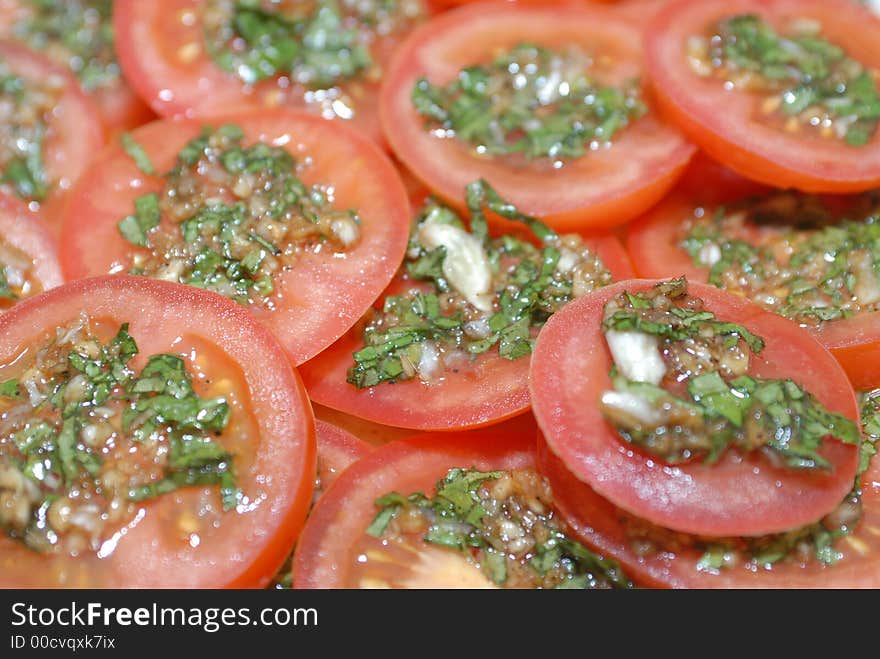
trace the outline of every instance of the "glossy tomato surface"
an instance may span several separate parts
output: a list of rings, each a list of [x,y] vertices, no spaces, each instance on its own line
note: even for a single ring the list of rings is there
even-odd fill
[[[874,70],[880,69],[880,51],[876,47],[880,21],[858,3],[847,0],[676,0],[658,14],[646,33],[647,69],[652,86],[665,115],[703,149],[744,176],[778,187],[792,187],[811,192],[856,192],[880,185],[880,132],[864,147],[853,147],[838,139],[828,139],[804,130],[789,132],[769,120],[760,107],[763,100],[761,95],[725,88],[724,81],[713,76],[704,77],[696,73],[688,62],[687,45],[689,37],[704,35],[718,21],[741,14],[756,14],[778,29],[793,18],[813,19],[821,25],[823,37],[844,48],[848,55]]]
[[[37,342],[74,321],[84,312],[94,321],[116,326],[126,323],[141,352],[133,364],[140,369],[150,355],[164,353],[181,354],[189,368],[228,388],[231,424],[218,439],[234,456],[237,482],[245,497],[239,505],[193,535],[191,529],[195,516],[220,504],[216,488],[188,487],[143,502],[131,523],[100,552],[85,552],[74,558],[64,554],[40,554],[7,537],[0,538],[0,583],[7,587],[43,586],[92,587],[260,587],[266,585],[281,565],[302,526],[311,500],[316,468],[314,421],[304,389],[277,342],[247,311],[219,295],[171,283],[124,276],[79,280],[21,303],[0,318],[0,362],[3,372]]]
[[[62,90],[47,121],[45,139],[42,146],[42,164],[45,170],[48,193],[41,203],[43,219],[48,222],[53,230],[57,230],[68,191],[89,164],[91,157],[102,148],[104,137],[103,126],[98,119],[95,104],[81,90],[77,81],[66,69],[58,66],[37,52],[12,42],[0,42],[0,59],[8,68],[11,74],[22,78],[26,84],[43,85],[47,80]]]
[[[619,84],[642,75],[642,47],[639,29],[607,8],[586,4],[580,7],[535,7],[493,3],[482,3],[445,12],[411,33],[390,65],[381,91],[380,110],[384,133],[396,156],[435,193],[458,208],[464,205],[462,191],[468,183],[484,177],[502,197],[523,212],[539,217],[555,228],[570,230],[613,226],[632,218],[658,201],[679,177],[694,150],[675,130],[667,127],[651,112],[619,132],[610,148],[593,151],[556,169],[548,159],[530,160],[475,156],[472,145],[432,135],[410,98],[417,81],[424,76],[434,85],[444,85],[456,77],[461,69],[490,61],[500,52],[524,42],[552,48],[575,45],[609,63],[601,83]]]
[[[84,89],[84,93],[93,99],[98,109],[104,127],[109,135],[133,128],[150,120],[154,116],[151,110],[129,86],[120,73],[113,79],[90,90]],[[19,37],[20,26],[33,18],[34,5],[47,3],[35,3],[24,0],[0,0],[0,39],[15,39]],[[62,38],[55,43],[50,35],[41,51],[60,66],[71,68],[83,65],[81,58],[76,52],[69,49]],[[79,37],[75,34],[68,34],[75,39]],[[70,26],[71,33],[76,26]],[[56,7],[64,5],[57,2]],[[78,3],[84,5],[90,3]]]
[[[357,545],[378,511],[374,500],[394,490],[407,495],[412,492],[432,493],[438,481],[452,468],[473,468],[484,471],[534,468],[536,428],[532,423],[515,421],[494,428],[455,434],[428,434],[393,442],[377,449],[347,469],[323,495],[312,512],[298,543],[294,560],[293,580],[295,588],[358,588],[366,585],[359,578]],[[403,561],[388,567],[393,578],[406,579],[413,566]],[[427,574],[426,578],[433,587],[442,587],[443,574]],[[467,587],[461,583],[447,583],[445,587]]]
[[[30,295],[59,286],[63,281],[58,255],[58,249],[55,238],[50,231],[38,217],[30,212],[25,204],[17,198],[0,191],[0,250],[5,245],[30,264],[25,269],[25,277],[30,283]],[[0,300],[0,312],[18,300]]]
[[[274,276],[273,308],[251,305],[251,310],[278,338],[296,365],[307,360],[335,341],[361,317],[392,278],[404,254],[408,238],[410,211],[405,189],[388,158],[368,140],[349,129],[301,112],[282,110],[263,110],[202,120],[160,120],[134,131],[131,136],[142,146],[159,174],[171,169],[181,148],[207,125],[219,126],[231,122],[243,128],[246,146],[260,140],[282,145],[300,162],[310,157],[309,165],[297,174],[306,185],[321,184],[333,189],[335,208],[356,210],[360,219],[360,241],[340,258],[318,251],[303,251],[294,266]],[[135,198],[162,188],[163,178],[144,174],[118,143],[102,153],[73,192],[64,223],[61,258],[68,279],[129,270],[134,247],[121,236],[116,224],[133,211]]]
[[[650,289],[657,281],[635,280],[606,287],[568,305],[548,321],[535,346],[530,375],[530,388],[535,415],[550,447],[573,474],[622,509],[662,527],[704,536],[761,535],[788,530],[812,523],[834,510],[851,488],[858,463],[859,447],[827,439],[820,452],[832,465],[832,469],[815,474],[776,466],[756,452],[744,455],[728,450],[715,464],[693,462],[672,466],[625,442],[602,415],[597,404],[603,391],[612,389],[609,373],[613,364],[601,327],[605,302],[625,291],[640,292]],[[842,369],[822,346],[798,326],[747,301],[704,284],[689,283],[689,294],[701,299],[719,320],[739,323],[767,342],[764,350],[750,358],[749,374],[755,377],[794,380],[830,410],[856,421],[860,418],[855,395]]]
[[[416,379],[359,389],[346,381],[348,371],[354,364],[353,353],[363,348],[362,328],[357,324],[333,345],[300,368],[311,399],[320,404],[370,421],[387,425],[422,430],[447,430],[480,427],[526,412],[530,404],[527,386],[529,359],[525,357],[515,360],[501,358],[496,349],[479,355],[473,362],[448,373],[442,378],[428,384]],[[586,240],[586,244],[594,249],[618,281],[632,276],[632,268],[621,245],[614,236]],[[398,278],[386,294],[395,294],[414,285]],[[380,309],[385,296],[376,303]]]
[[[670,538],[671,543],[656,545],[653,551],[644,551],[643,523],[633,523],[631,516],[600,496],[589,486],[576,478],[541,440],[538,449],[538,462],[540,470],[550,481],[557,509],[580,540],[592,548],[618,560],[630,576],[641,585],[650,587],[718,589],[803,588],[880,588],[880,471],[876,460],[863,479],[863,515],[854,533],[834,543],[834,550],[840,554],[834,565],[824,565],[815,559],[804,563],[792,558],[769,566],[755,566],[745,563],[716,570],[701,565],[703,550],[676,542],[676,535],[661,531],[660,536]]]
[[[285,77],[269,79],[250,85],[216,65],[206,49],[202,14],[207,3],[200,0],[117,0],[114,10],[114,21],[120,62],[126,77],[137,92],[161,116],[200,116],[249,108],[283,107],[306,109],[319,116],[347,121],[376,142],[382,142],[377,109],[378,79],[400,40],[399,34],[378,38],[371,44],[370,53],[377,67],[366,76],[348,81],[330,90],[309,90]]]
[[[315,424],[317,443],[318,466],[316,488],[316,494],[320,494],[332,485],[343,471],[372,451],[373,447],[349,432],[340,427],[322,420],[316,420]]]

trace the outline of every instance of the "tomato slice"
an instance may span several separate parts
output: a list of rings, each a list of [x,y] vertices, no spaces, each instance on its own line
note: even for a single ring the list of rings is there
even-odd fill
[[[341,336],[362,315],[388,283],[402,259],[408,239],[409,207],[404,187],[389,160],[372,143],[344,126],[338,126],[310,115],[279,109],[216,117],[211,120],[160,120],[134,131],[131,136],[144,150],[158,173],[170,171],[182,146],[199,135],[204,125],[219,126],[230,123],[240,126],[245,135],[242,144],[248,146],[259,141],[281,145],[301,162],[310,157],[307,167],[296,175],[307,185],[320,184],[333,191],[336,209],[355,209],[361,221],[359,242],[339,257],[319,250],[305,250],[293,266],[274,275],[273,307],[251,305],[251,310],[277,336],[296,365],[313,356]],[[72,194],[63,229],[61,262],[69,279],[129,270],[133,246],[121,236],[116,223],[133,211],[135,198],[162,188],[163,178],[144,174],[120,145],[114,145],[100,156]]]
[[[25,204],[18,199],[0,192],[0,255],[0,270],[11,264],[4,263],[5,257],[17,261],[16,266],[23,278],[23,286],[16,286],[17,294],[15,299],[0,298],[0,310],[7,308],[23,297],[27,297],[63,284],[63,279],[57,253],[58,249],[55,239],[43,222],[30,212]],[[3,255],[4,248],[12,253]],[[8,282],[8,272],[3,279]]]
[[[647,551],[639,546],[637,537],[627,528],[628,514],[597,494],[590,486],[577,479],[543,441],[539,440],[538,461],[541,470],[551,483],[557,508],[578,538],[587,545],[617,560],[637,583],[646,587],[731,589],[738,588],[880,588],[880,568],[877,558],[880,547],[880,472],[876,460],[864,477],[862,492],[863,516],[856,531],[833,545],[839,556],[834,565],[824,565],[815,559],[804,563],[792,560],[755,568],[746,563],[716,570],[706,568],[699,563],[703,552],[691,546],[657,545]]]
[[[330,489],[326,491],[313,510],[295,550],[293,577],[294,587],[302,589],[358,588],[363,584],[358,573],[358,543],[378,511],[373,501],[394,490],[405,495],[418,491],[429,493],[449,469],[456,467],[486,471],[501,469],[522,469],[534,466],[535,426],[530,424],[512,425],[507,424],[495,428],[456,434],[423,435],[391,443],[377,449],[347,469]],[[406,564],[391,566],[394,572],[405,578]],[[430,574],[434,587],[441,587],[442,575]],[[445,587],[468,587],[460,581],[450,581]],[[470,585],[486,585],[485,577],[475,579]],[[461,567],[460,578],[474,573]]]
[[[380,68],[329,90],[311,91],[285,77],[265,80],[251,86],[217,66],[206,50],[203,21],[206,3],[199,0],[164,0],[144,3],[138,0],[118,0],[113,9],[119,60],[126,77],[132,86],[161,117],[216,114],[217,107],[228,113],[246,108],[285,107],[306,109],[325,118],[342,118],[379,143],[383,143],[376,101],[381,71],[399,42],[400,34],[375,37],[369,52]]]
[[[23,46],[9,42],[1,42],[0,47],[0,59],[9,69],[11,74],[22,78],[26,84],[38,85],[48,80],[56,81],[61,89],[52,111],[42,117],[46,124],[46,135],[42,147],[42,162],[48,187],[48,193],[41,203],[31,200],[28,205],[33,209],[41,207],[43,219],[55,230],[59,229],[60,214],[64,206],[67,191],[86,168],[91,158],[102,147],[104,138],[102,125],[96,119],[97,113],[92,101],[84,95],[74,77],[64,69],[57,66],[40,54]]]
[[[305,391],[277,342],[247,311],[219,295],[175,284],[125,276],[79,280],[25,301],[0,318],[0,372],[14,375],[17,362],[34,347],[35,337],[55,336],[56,329],[77,321],[84,311],[93,320],[116,328],[126,323],[141,352],[131,365],[141,369],[148,355],[171,353],[180,356],[194,376],[192,385],[207,396],[221,390],[230,407],[230,423],[217,439],[233,456],[237,483],[244,495],[234,509],[222,513],[216,486],[186,487],[142,501],[132,519],[94,551],[87,549],[74,558],[66,553],[39,553],[4,535],[0,540],[0,580],[5,586],[154,587],[257,587],[266,585],[280,566],[296,538],[308,511],[316,473],[314,422]]]
[[[142,124],[154,117],[152,111],[132,90],[118,71],[114,78],[109,76],[107,81],[99,83],[90,91],[84,89],[85,93],[93,99],[97,106],[105,128],[110,135],[130,129]],[[32,3],[19,0],[0,0],[0,38],[5,39],[27,38],[21,33],[21,27],[32,19],[35,9]],[[61,67],[69,67],[74,61],[83,66],[82,55],[71,49],[59,39],[55,40],[50,32],[47,38],[42,30],[39,41],[42,51]],[[58,19],[70,17],[56,5],[53,9],[40,7],[44,12],[55,11]],[[100,19],[89,18],[85,19],[96,31],[101,29],[99,23]],[[77,29],[79,25],[70,25],[69,30]],[[76,43],[83,38],[77,34]],[[87,11],[89,7],[85,7],[80,11]],[[108,62],[108,67],[115,65]],[[90,3],[79,3],[84,6]]]
[[[651,24],[647,38],[647,71],[663,113],[710,155],[747,177],[778,187],[794,187],[805,191],[839,193],[865,190],[880,184],[880,135],[875,135],[865,147],[849,147],[843,140],[826,138],[807,130],[788,131],[769,119],[761,107],[764,99],[760,94],[726,89],[723,81],[711,75],[704,77],[696,73],[688,62],[687,47],[689,37],[705,35],[710,26],[725,18],[745,14],[756,14],[778,29],[794,18],[810,19],[820,23],[823,37],[845,49],[848,55],[871,69],[880,69],[880,54],[876,47],[877,19],[856,2],[819,0],[681,0],[671,3]]]
[[[696,209],[702,209],[709,217],[722,206],[757,198],[767,190],[739,181],[719,178],[710,174],[707,180],[696,179],[693,185],[682,186],[641,218],[627,227],[626,244],[638,276],[648,278],[678,277],[684,275],[691,281],[706,282],[710,272],[708,268],[698,266],[682,246],[682,221],[693,216]],[[844,369],[855,389],[866,390],[875,387],[880,380],[880,364],[875,358],[880,345],[880,312],[868,311],[845,318],[806,325],[806,329],[833,354]],[[754,235],[756,244],[761,230],[747,223],[742,238],[750,243],[749,231]],[[836,196],[822,201],[845,207],[851,199]]]
[[[340,427],[322,420],[316,420],[315,424],[317,440],[318,471],[315,495],[319,496],[335,482],[343,471],[372,451],[373,447],[349,432]]]
[[[636,448],[627,446],[601,414],[597,403],[602,392],[612,389],[609,373],[613,363],[601,327],[605,302],[624,292],[647,291],[656,281],[639,280],[619,283],[594,292],[571,303],[549,320],[537,340],[530,373],[530,388],[535,415],[550,447],[574,475],[619,507],[654,524],[687,533],[710,536],[741,536],[762,535],[806,526],[832,511],[850,490],[858,463],[858,446],[825,440],[821,452],[833,466],[825,473],[808,473],[777,466],[754,452],[743,455],[728,451],[713,464],[692,462],[671,466]],[[763,378],[793,379],[831,411],[858,420],[859,414],[855,395],[841,368],[827,351],[798,326],[743,299],[703,284],[689,284],[689,293],[705,301],[705,308],[715,313],[718,319],[737,322],[767,342],[763,351],[752,356],[748,374]]]
[[[385,136],[398,158],[419,178],[448,203],[463,207],[462,189],[472,181],[483,177],[507,200],[524,213],[539,217],[555,228],[569,230],[612,226],[632,218],[658,201],[679,176],[694,150],[672,129],[666,127],[650,112],[615,134],[611,148],[592,151],[556,170],[548,157],[532,161],[476,156],[471,146],[456,139],[440,139],[425,128],[425,119],[416,112],[410,95],[421,77],[439,86],[456,77],[461,69],[490,60],[497,54],[522,42],[549,47],[576,45],[587,51],[614,58],[607,82],[621,82],[641,75],[641,42],[638,29],[598,6],[535,8],[490,3],[464,7],[440,15],[411,33],[388,69],[381,94],[380,108]]]
[[[359,389],[347,382],[347,372],[353,365],[353,354],[363,347],[362,330],[358,324],[332,346],[310,361],[302,365],[300,371],[313,402],[380,424],[420,430],[448,430],[481,427],[525,412],[529,408],[528,377],[528,359],[511,360],[501,357],[496,350],[481,354],[472,363],[429,384],[414,379]],[[613,235],[587,240],[586,244],[598,254],[616,280],[630,278],[632,268],[618,240]],[[387,293],[404,288],[405,281],[399,277]]]

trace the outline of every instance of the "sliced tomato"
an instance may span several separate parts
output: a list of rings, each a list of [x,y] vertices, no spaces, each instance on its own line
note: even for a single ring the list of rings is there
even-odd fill
[[[299,540],[294,557],[293,582],[295,588],[307,589],[356,588],[364,586],[366,573],[359,561],[360,541],[366,537],[365,531],[377,513],[375,499],[394,491],[407,495],[412,492],[432,492],[437,482],[452,468],[474,468],[479,470],[522,469],[534,466],[535,425],[516,424],[465,433],[417,436],[380,447],[347,469],[330,489],[326,491],[313,510]],[[409,581],[408,586],[447,587],[471,587],[491,583],[476,570],[455,555],[450,565],[451,574],[428,571],[419,579],[417,555],[387,566],[393,579]],[[465,583],[465,577],[474,577]]]
[[[54,237],[40,219],[29,211],[26,205],[18,199],[0,191],[0,269],[3,265],[2,247],[12,248],[16,256],[30,263],[22,269],[27,287],[27,296],[33,295],[60,285],[63,281],[60,265],[58,259],[58,248]],[[18,300],[8,300],[0,299],[0,311]]]
[[[359,389],[347,382],[347,372],[353,365],[353,353],[363,348],[362,330],[357,324],[337,342],[315,358],[302,365],[301,372],[312,400],[322,405],[380,424],[422,430],[450,430],[484,426],[525,412],[530,405],[527,387],[528,359],[509,360],[502,357],[494,350],[481,354],[470,364],[435,382],[426,384],[416,379]],[[613,235],[586,241],[601,258],[616,280],[630,278],[632,271],[631,266],[618,240]],[[392,286],[395,293],[413,283],[399,277]]]
[[[701,208],[710,215],[721,205],[747,199],[764,190],[735,181],[725,181],[710,175],[708,184],[696,180],[693,185],[682,186],[645,215],[627,228],[626,244],[637,273],[640,277],[657,278],[687,276],[690,281],[707,282],[709,270],[695,264],[688,252],[681,247],[681,224],[686,218],[693,217],[694,209]],[[870,390],[880,384],[880,362],[876,359],[880,346],[880,312],[867,312],[843,319],[824,322],[804,328],[832,353],[845,370],[855,389]],[[828,202],[846,206],[846,199],[839,197]]]
[[[151,2],[136,0],[117,0],[114,9],[114,23],[119,60],[126,77],[137,92],[161,116],[197,116],[243,109],[281,106],[306,109],[326,118],[343,118],[380,144],[382,139],[377,110],[378,77],[398,44],[401,35],[388,35],[376,39],[371,48],[371,55],[380,69],[370,72],[369,80],[355,79],[336,88],[342,95],[337,99],[332,91],[313,93],[285,78],[266,80],[249,87],[237,77],[218,67],[206,51],[202,15],[206,3],[199,0],[162,0]]]
[[[826,439],[820,452],[834,466],[825,473],[808,473],[777,466],[755,452],[744,455],[729,450],[714,464],[695,462],[671,466],[624,442],[602,415],[597,404],[603,391],[612,389],[609,374],[613,362],[601,329],[604,303],[625,291],[640,292],[650,289],[657,281],[636,280],[608,286],[571,303],[550,319],[537,339],[530,374],[530,388],[534,413],[550,447],[576,477],[621,508],[656,525],[687,533],[709,536],[741,536],[762,535],[798,528],[814,522],[834,510],[851,488],[858,462],[859,447]],[[855,395],[841,367],[817,341],[791,321],[763,310],[748,301],[703,284],[690,283],[688,293],[705,301],[705,307],[720,319],[739,323],[766,341],[765,350],[751,357],[749,373],[756,377],[794,380],[830,410],[857,421],[859,413]]]
[[[26,82],[37,84],[49,79],[58,81],[63,91],[47,121],[46,137],[43,146],[42,159],[50,192],[40,205],[31,201],[31,208],[42,206],[42,216],[55,231],[59,228],[60,215],[65,203],[67,192],[88,165],[93,155],[102,147],[104,138],[103,127],[97,119],[97,112],[92,100],[85,96],[75,78],[64,69],[56,65],[40,54],[25,47],[9,42],[0,42],[0,58],[9,68],[11,73],[22,78]]]
[[[371,452],[373,447],[349,432],[338,426],[321,420],[316,420],[315,424],[317,441],[318,468],[316,494],[322,493],[333,484],[344,470]]]
[[[425,120],[414,108],[410,95],[418,79],[425,77],[434,84],[444,84],[456,77],[461,69],[490,60],[496,53],[523,42],[550,47],[578,45],[587,52],[609,57],[614,63],[607,82],[621,82],[641,75],[641,41],[638,29],[609,11],[596,6],[534,8],[492,3],[464,7],[442,14],[411,33],[390,65],[381,91],[380,108],[385,136],[398,158],[435,193],[458,208],[464,205],[462,190],[472,181],[485,177],[501,196],[525,213],[537,216],[555,228],[569,230],[612,226],[631,219],[661,199],[681,173],[694,150],[676,131],[667,127],[651,112],[616,134],[611,148],[592,152],[555,170],[550,162],[477,157],[471,146],[454,139],[439,139],[425,129]]]
[[[880,70],[880,52],[876,47],[877,19],[858,3],[844,0],[679,0],[672,3],[655,18],[647,33],[647,69],[653,88],[664,114],[710,155],[747,177],[778,187],[794,187],[805,191],[839,193],[865,190],[880,185],[880,132],[864,147],[853,147],[838,139],[827,139],[805,130],[792,133],[769,121],[760,106],[764,98],[757,94],[725,89],[723,81],[711,76],[703,77],[694,71],[688,61],[687,44],[690,37],[704,35],[711,26],[725,18],[742,14],[756,14],[778,28],[787,20],[800,18],[816,20],[822,27],[822,36],[843,47],[849,55],[871,69]]]
[[[134,92],[120,74],[112,82],[85,93],[93,99],[97,106],[105,129],[111,134],[130,129],[147,122],[154,116],[151,110]],[[0,39],[15,39],[18,25],[32,15],[33,3],[16,0],[0,0]],[[71,61],[78,56],[61,44],[47,44],[42,50],[61,67],[68,67]]]
[[[629,515],[600,496],[588,485],[577,479],[543,441],[539,441],[538,454],[539,468],[550,481],[557,509],[580,540],[594,549],[616,559],[636,582],[647,587],[747,589],[770,588],[880,588],[880,468],[876,461],[864,476],[862,493],[863,515],[855,532],[833,545],[841,557],[832,565],[824,565],[817,560],[801,563],[793,559],[755,568],[747,562],[713,571],[700,565],[702,552],[691,546],[658,544],[647,550],[638,546],[638,538],[628,528]]]
[[[258,587],[266,585],[282,564],[303,523],[310,503],[316,469],[314,422],[305,391],[276,340],[246,310],[219,295],[175,284],[125,276],[79,280],[25,301],[0,317],[0,368],[5,374],[36,341],[77,320],[84,311],[91,319],[116,326],[126,323],[141,352],[133,363],[141,368],[149,355],[164,353],[182,355],[188,368],[202,375],[193,381],[210,393],[212,385],[223,389],[231,409],[230,424],[218,439],[234,456],[237,483],[248,500],[227,513],[220,513],[217,487],[188,487],[144,501],[133,520],[96,551],[86,551],[73,558],[67,554],[39,553],[6,536],[0,537],[0,582],[4,587],[47,586],[110,587]],[[213,521],[199,524],[200,514]]]
[[[344,126],[335,125],[308,114],[279,109],[257,111],[202,120],[160,120],[132,132],[133,139],[143,147],[158,173],[170,171],[181,148],[207,125],[238,124],[245,132],[245,146],[260,140],[284,145],[299,161],[311,157],[309,166],[298,175],[304,183],[332,186],[338,208],[357,210],[361,221],[361,240],[340,259],[326,253],[307,251],[293,267],[274,277],[273,309],[252,305],[252,311],[277,336],[296,365],[310,358],[335,341],[362,316],[391,279],[403,257],[408,238],[410,213],[406,192],[394,168],[384,154],[368,140]],[[128,270],[133,246],[121,237],[116,223],[132,212],[134,199],[148,192],[161,189],[163,178],[142,173],[131,157],[117,144],[102,153],[74,191],[64,221],[61,256],[63,270],[69,279]]]

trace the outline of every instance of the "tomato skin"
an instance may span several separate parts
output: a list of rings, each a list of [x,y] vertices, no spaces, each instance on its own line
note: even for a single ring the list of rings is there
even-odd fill
[[[363,533],[376,514],[375,499],[392,491],[408,494],[415,491],[430,492],[449,469],[456,467],[485,470],[534,468],[536,427],[527,423],[519,425],[507,425],[464,433],[419,435],[382,446],[348,468],[324,494],[313,509],[295,550],[293,569],[294,589],[356,588],[349,575],[349,566],[354,565],[353,543]]]
[[[302,366],[300,370],[312,400],[317,403],[376,423],[418,430],[456,430],[481,427],[524,413],[529,407],[529,394],[527,389],[528,359],[508,360],[493,352],[480,355],[471,369],[447,375],[443,380],[426,385],[416,379],[391,384],[387,383],[360,390],[346,381],[347,371],[353,364],[353,353],[364,347],[360,325],[356,325],[335,344]],[[630,278],[632,271],[629,261],[616,238],[611,236],[592,239],[592,245],[617,280]],[[404,282],[398,278],[392,286],[398,293]]]
[[[725,186],[710,185],[699,191],[682,187],[628,227],[625,242],[638,276],[646,278],[655,278],[687,276],[690,281],[707,282],[709,269],[696,266],[688,253],[679,246],[679,227],[684,219],[691,216],[695,208],[705,205],[709,213],[716,205],[743,200],[764,190],[748,190],[739,185]],[[805,327],[807,331],[831,352],[846,372],[854,388],[858,390],[870,390],[880,385],[880,361],[876,358],[880,347],[880,313],[876,311]]]
[[[63,278],[58,258],[58,248],[55,238],[47,227],[37,216],[30,212],[25,204],[16,197],[0,192],[0,236],[3,242],[26,255],[32,262],[32,274],[42,290],[47,290],[63,284]]]
[[[619,65],[612,74],[620,81],[638,76],[641,68],[641,41],[638,29],[608,8],[596,6],[536,8],[499,3],[483,3],[448,11],[413,31],[402,45],[388,69],[381,91],[380,114],[385,136],[396,156],[425,184],[448,203],[462,210],[464,203],[462,191],[469,182],[485,177],[504,199],[560,230],[604,229],[629,220],[659,201],[681,174],[695,150],[676,131],[662,124],[651,112],[619,133],[610,149],[592,152],[555,170],[545,162],[515,164],[507,159],[479,159],[473,155],[471,147],[454,139],[440,140],[424,129],[424,119],[415,110],[409,97],[417,80],[425,75],[433,84],[444,84],[462,68],[489,58],[492,53],[523,41],[550,46],[560,43],[582,43],[592,52],[598,48],[616,58]]]
[[[602,416],[596,403],[602,392],[612,388],[608,374],[613,363],[600,327],[605,302],[625,291],[647,291],[656,281],[636,280],[615,284],[570,303],[548,321],[537,340],[530,370],[530,388],[534,413],[551,449],[576,476],[621,508],[652,523],[681,532],[714,537],[763,535],[806,526],[834,510],[851,488],[858,463],[859,447],[827,440],[820,451],[834,466],[828,473],[806,473],[775,466],[756,453],[740,456],[730,450],[712,466],[697,462],[672,467],[624,442]],[[767,341],[763,352],[752,356],[749,374],[765,378],[793,378],[831,411],[859,421],[859,409],[854,392],[840,366],[822,346],[792,322],[765,311],[750,302],[706,285],[689,283],[689,294],[704,300],[719,319],[736,321]]]
[[[235,76],[219,68],[205,51],[199,0],[155,0],[149,3],[138,0],[117,0],[114,7],[114,27],[117,37],[119,63],[130,84],[158,115],[163,117],[184,116],[208,116],[219,111],[225,113],[258,108],[286,107],[307,110],[317,115],[340,117],[339,112],[305,101],[306,89],[297,85],[282,86],[268,79],[250,88]],[[384,144],[376,107],[378,82],[356,80],[339,86],[354,101],[353,118],[339,120],[355,127],[379,144]],[[397,37],[378,40],[371,53],[382,67],[397,46]],[[181,53],[195,44],[194,54],[181,61]]]
[[[16,43],[0,41],[0,59],[8,65],[12,73],[28,81],[39,82],[51,76],[63,81],[64,90],[57,103],[49,125],[55,136],[47,139],[43,149],[43,158],[47,179],[53,183],[46,198],[39,204],[42,219],[56,232],[60,226],[60,216],[66,202],[67,191],[76,181],[85,169],[94,153],[100,150],[104,142],[103,126],[96,120],[97,110],[92,100],[82,92],[76,79],[65,69],[56,65],[39,53]]]
[[[863,191],[880,185],[880,132],[864,147],[850,147],[837,140],[827,140],[816,135],[790,134],[762,123],[758,96],[724,91],[721,81],[711,77],[703,79],[689,68],[684,55],[686,39],[693,34],[701,34],[714,22],[725,17],[743,13],[756,13],[773,22],[790,15],[820,20],[825,37],[836,43],[845,44],[849,55],[875,69],[880,68],[880,51],[876,49],[877,18],[857,3],[843,0],[675,0],[654,19],[647,32],[647,71],[660,108],[666,117],[707,153],[744,176],[774,186],[791,187],[810,192],[842,193]]]
[[[218,532],[211,531],[196,548],[168,532],[166,518],[182,505],[175,497],[191,502],[198,492],[176,492],[143,503],[144,516],[120,538],[114,551],[104,559],[83,555],[71,566],[67,558],[37,554],[5,536],[0,538],[0,585],[11,587],[64,585],[86,587],[261,587],[267,585],[284,560],[303,525],[312,494],[316,464],[314,420],[303,385],[275,339],[246,310],[219,295],[176,284],[122,275],[76,281],[24,301],[0,318],[0,363],[8,364],[33,342],[33,337],[77,318],[83,310],[96,319],[130,324],[130,332],[144,355],[175,351],[174,346],[195,336],[218,348],[223,359],[231,360],[249,396],[249,409],[258,423],[259,441],[248,469],[240,469],[235,476],[245,493],[264,493],[265,501],[248,512],[228,512]],[[48,574],[61,567],[70,581],[55,583]]]
[[[315,426],[317,441],[318,469],[318,481],[322,490],[329,488],[344,470],[371,452],[374,448],[349,432],[333,424],[320,420],[315,420]]]
[[[578,480],[541,438],[537,450],[539,469],[550,481],[557,510],[578,538],[593,549],[619,561],[629,576],[641,586],[660,588],[778,589],[855,588],[880,588],[880,500],[880,469],[876,460],[863,478],[863,517],[857,529],[851,536],[837,541],[833,547],[844,555],[835,565],[826,566],[814,561],[804,564],[788,562],[752,569],[739,565],[714,572],[698,568],[701,552],[691,547],[666,550],[661,546],[655,554],[639,554],[628,537],[624,520],[628,515],[600,496],[588,485]]]
[[[158,172],[170,170],[181,147],[207,124],[217,126],[232,122],[244,128],[246,145],[259,139],[291,138],[286,148],[300,160],[301,149],[313,157],[313,162],[301,176],[303,182],[333,185],[338,208],[357,208],[362,221],[360,242],[345,253],[345,258],[335,259],[322,254],[304,253],[293,268],[275,277],[275,313],[252,304],[251,310],[266,324],[284,346],[294,364],[300,364],[332,343],[360,318],[391,279],[404,254],[408,240],[410,209],[405,189],[387,156],[368,140],[349,129],[301,112],[280,109],[256,111],[201,120],[193,119],[161,120],[135,130],[131,137],[144,148]],[[163,178],[144,175],[118,144],[114,144],[101,154],[73,192],[64,219],[61,256],[62,268],[69,279],[125,270],[133,246],[122,238],[116,226],[119,220],[132,212],[134,198],[161,189]]]

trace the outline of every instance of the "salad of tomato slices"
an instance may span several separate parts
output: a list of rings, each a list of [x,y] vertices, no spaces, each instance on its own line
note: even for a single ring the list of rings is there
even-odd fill
[[[880,588],[880,237],[880,12],[876,2],[841,0],[76,0],[63,3],[0,0],[0,587],[313,589]]]

